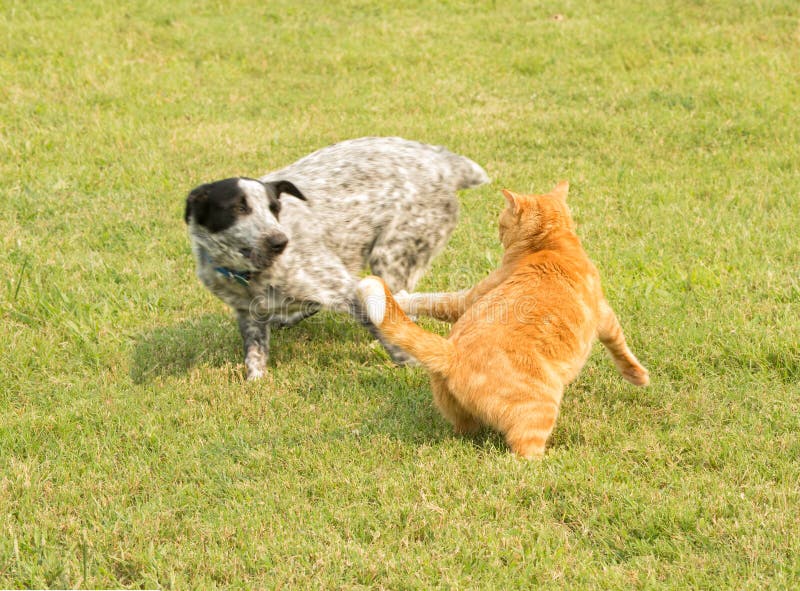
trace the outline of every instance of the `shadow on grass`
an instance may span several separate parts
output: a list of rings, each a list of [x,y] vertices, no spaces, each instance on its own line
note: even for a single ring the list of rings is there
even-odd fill
[[[133,350],[131,366],[131,377],[135,383],[140,384],[158,376],[169,376],[182,374],[199,365],[208,365],[216,367],[236,361],[239,351],[239,334],[231,317],[219,314],[209,314],[198,318],[166,327],[159,327],[139,335]]]
[[[387,366],[377,367],[361,376],[358,384],[364,388],[380,394],[378,408],[361,426],[361,435],[368,437],[373,434],[380,434],[394,440],[413,445],[439,444],[452,440],[458,440],[484,453],[510,453],[503,435],[488,427],[484,427],[474,434],[456,434],[452,427],[434,406],[427,372],[422,368],[394,368]]]
[[[486,453],[507,453],[508,449],[503,436],[487,427],[472,435],[458,435],[434,407],[427,371],[422,368],[400,368],[392,366],[385,354],[353,345],[373,340],[366,330],[353,320],[339,315],[322,313],[287,329],[273,329],[271,335],[271,356],[268,368],[291,363],[306,365],[324,373],[338,371],[344,358],[358,366],[358,387],[375,394],[375,411],[361,426],[361,436],[378,433],[414,445],[437,443],[456,438]],[[198,318],[145,332],[138,337],[132,353],[131,374],[134,383],[141,384],[159,377],[185,374],[195,367],[222,367],[228,365],[242,365],[241,340],[234,317],[223,314],[208,314]],[[557,426],[550,445],[567,446],[575,443],[575,435]]]
[[[196,319],[185,321],[172,326],[158,327],[139,335],[133,350],[131,366],[131,379],[138,384],[146,382],[158,376],[174,376],[183,374],[198,366],[219,367],[230,364],[243,364],[242,343],[234,317],[222,314],[207,314]],[[269,368],[296,360],[321,368],[336,366],[348,352],[352,353],[352,342],[370,338],[367,332],[353,320],[340,315],[321,313],[287,329],[271,329]]]
[[[416,445],[444,442],[451,439],[457,439],[482,452],[492,454],[511,453],[503,435],[486,425],[474,434],[456,434],[449,422],[438,412],[433,403],[428,374],[423,368],[396,368],[380,366],[361,374],[358,385],[379,394],[379,406],[369,419],[364,422],[361,428],[362,436],[378,433],[399,441]],[[580,421],[573,417],[561,417],[547,443],[547,453],[554,449],[564,450],[585,446],[585,438]],[[567,406],[569,415],[575,412],[572,404]]]

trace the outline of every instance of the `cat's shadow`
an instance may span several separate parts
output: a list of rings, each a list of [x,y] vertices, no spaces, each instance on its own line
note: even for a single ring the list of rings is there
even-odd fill
[[[385,367],[362,373],[358,383],[366,389],[383,394],[374,408],[364,419],[360,427],[360,436],[368,438],[376,434],[411,445],[433,445],[444,444],[451,440],[456,440],[481,452],[493,455],[511,453],[502,434],[486,426],[471,434],[457,434],[434,406],[427,372],[423,369]]]
[[[367,436],[373,433],[378,433],[396,440],[415,445],[436,444],[445,442],[450,439],[457,440],[481,452],[492,455],[499,454],[510,454],[511,452],[502,434],[486,426],[471,434],[456,434],[452,427],[437,411],[430,400],[419,400],[417,406],[412,410],[407,409],[405,404],[388,403],[383,405],[368,422],[366,428],[362,429],[362,435]],[[578,429],[557,425],[547,443],[546,454],[552,449],[564,450],[584,445],[584,434]]]

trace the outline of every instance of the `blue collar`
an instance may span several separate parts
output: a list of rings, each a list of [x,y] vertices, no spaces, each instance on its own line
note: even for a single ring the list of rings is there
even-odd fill
[[[214,267],[214,270],[229,279],[234,279],[236,282],[245,287],[249,286],[251,275],[251,271],[238,271],[225,267]]]
[[[235,270],[222,266],[213,266],[214,270],[228,279],[232,279],[244,287],[248,287],[250,283],[252,272],[247,270]],[[201,248],[200,251],[202,259],[204,263],[213,265],[213,262],[209,256],[205,249]]]

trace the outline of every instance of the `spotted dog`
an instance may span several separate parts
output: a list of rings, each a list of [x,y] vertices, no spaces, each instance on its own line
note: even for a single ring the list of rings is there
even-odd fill
[[[263,377],[268,359],[270,326],[293,324],[323,308],[348,313],[363,321],[373,334],[381,338],[359,306],[355,291],[359,273],[368,265],[372,273],[382,277],[392,291],[411,290],[456,226],[458,206],[455,190],[477,186],[489,180],[484,170],[471,160],[438,147],[392,137],[370,137],[345,141],[319,150],[282,169],[259,178],[232,178],[201,185],[191,191],[186,200],[185,217],[200,282],[235,311],[243,340],[247,379]],[[401,350],[383,344],[397,362],[405,361]]]

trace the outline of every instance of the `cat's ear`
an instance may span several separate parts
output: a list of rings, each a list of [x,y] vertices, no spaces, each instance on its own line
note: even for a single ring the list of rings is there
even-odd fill
[[[552,191],[551,194],[565,201],[566,201],[569,189],[569,182],[566,180],[561,180]]]
[[[509,208],[511,209],[512,213],[516,214],[520,211],[521,207],[521,197],[517,194],[507,189],[503,189],[502,193],[508,203]]]

